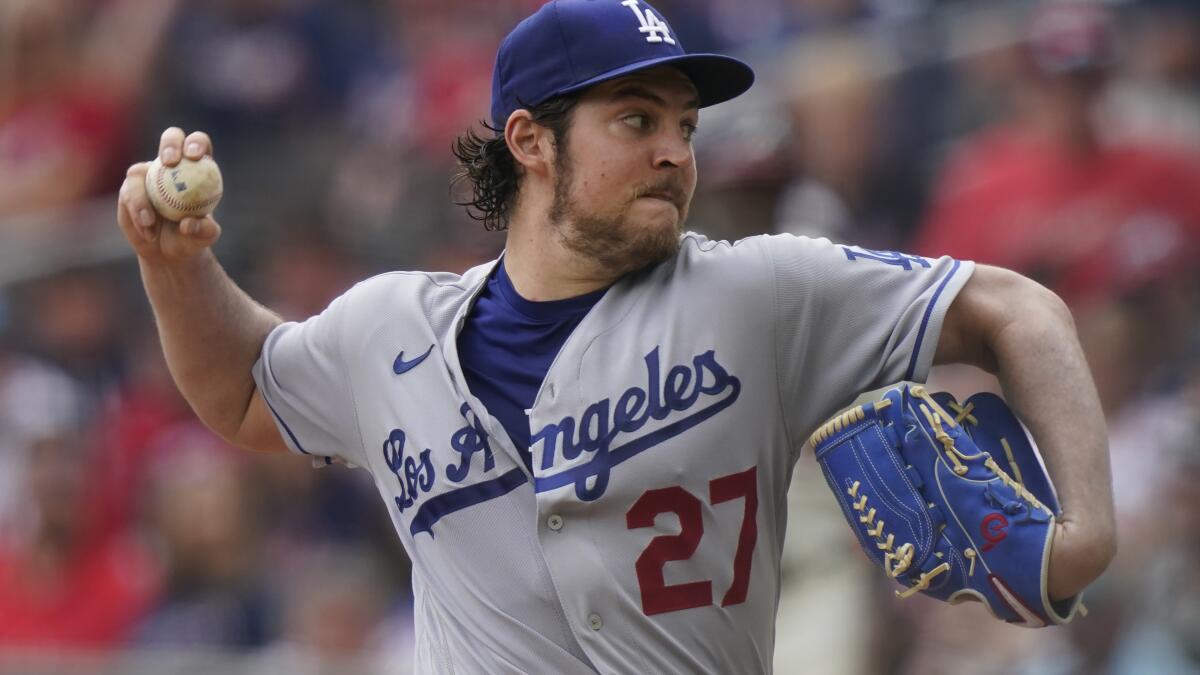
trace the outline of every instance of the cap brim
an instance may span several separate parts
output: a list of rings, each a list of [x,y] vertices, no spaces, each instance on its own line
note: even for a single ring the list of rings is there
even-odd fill
[[[678,68],[692,81],[699,94],[701,108],[728,101],[747,91],[756,79],[751,66],[735,58],[716,54],[700,53],[677,55],[641,61],[612,70],[558,91],[555,95],[565,94],[581,90],[609,80],[659,66],[668,65]]]

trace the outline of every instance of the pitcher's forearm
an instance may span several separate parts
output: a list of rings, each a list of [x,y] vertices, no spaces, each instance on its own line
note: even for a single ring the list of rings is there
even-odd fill
[[[1107,428],[1101,405],[1069,309],[1057,295],[1037,283],[1011,271],[979,264],[947,313],[935,361],[941,363],[968,362],[997,374],[1009,404],[1033,435],[1055,486],[1063,514],[1056,523],[1048,573],[1048,590],[1053,599],[1072,597],[1097,578],[1111,561],[1116,552],[1116,534]]]
[[[1102,572],[1115,552],[1115,528],[1107,431],[1104,414],[1068,310],[1055,298],[1025,304],[1025,319],[1010,324],[997,335],[993,345],[999,366],[999,377],[1007,399],[1037,441],[1055,485],[1062,511],[1052,553],[1049,584],[1053,598],[1070,597]]]
[[[229,278],[212,253],[207,250],[179,264],[161,265],[140,261],[142,278],[153,309],[168,367],[179,389],[200,419],[215,432],[228,439],[238,431],[255,388],[251,372],[267,334],[282,321],[274,314],[254,301]]]
[[[176,222],[157,212],[147,190],[147,176],[152,163],[142,162],[129,167],[118,196],[117,223],[138,258],[142,279],[155,315],[167,365],[181,393],[204,423],[232,444],[260,448],[280,446],[269,417],[265,421],[260,406],[250,407],[256,390],[251,371],[267,335],[281,320],[241,291],[225,273],[210,250],[221,236],[221,227],[209,214],[191,213]],[[186,135],[179,127],[170,127],[161,136],[157,161],[172,168],[185,159],[199,161],[214,154],[210,137],[199,130]],[[244,430],[246,420],[255,422]]]
[[[1011,324],[997,336],[994,347],[997,352],[1000,382],[1010,403],[1038,441],[1051,475],[1056,477],[1056,489],[1066,519],[1085,513],[1101,524],[1113,522],[1107,428],[1101,404],[1067,309],[1030,307],[1025,321]]]

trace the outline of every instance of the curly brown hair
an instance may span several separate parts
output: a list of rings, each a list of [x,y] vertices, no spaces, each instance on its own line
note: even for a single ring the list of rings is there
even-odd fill
[[[482,132],[470,129],[456,139],[451,147],[460,167],[453,179],[452,186],[468,179],[472,187],[471,199],[455,203],[466,208],[470,217],[483,223],[487,231],[507,230],[509,216],[518,194],[521,171],[505,141],[503,128],[481,121]],[[556,148],[565,147],[572,113],[580,98],[581,93],[572,93],[553,98],[535,106],[521,106],[530,111],[534,122],[551,130]]]

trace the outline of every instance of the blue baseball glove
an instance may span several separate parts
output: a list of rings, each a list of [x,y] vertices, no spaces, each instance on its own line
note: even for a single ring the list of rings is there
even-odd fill
[[[949,393],[929,394],[921,385],[902,385],[887,391],[882,400],[851,408],[823,424],[809,439],[826,478],[867,555],[905,589],[896,593],[903,599],[919,592],[953,604],[969,599],[982,601],[998,619],[1029,627],[1068,623],[1081,608],[1080,596],[1052,603],[1046,581],[1056,516],[1061,512],[1050,481],[1021,424],[1000,397],[982,392],[971,397],[961,407]]]

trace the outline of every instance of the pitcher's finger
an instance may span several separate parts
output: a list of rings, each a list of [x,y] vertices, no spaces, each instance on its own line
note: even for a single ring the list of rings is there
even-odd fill
[[[159,151],[158,155],[164,165],[173,166],[178,163],[182,155],[182,148],[185,134],[181,128],[177,127],[170,127],[163,132],[160,139]]]
[[[118,202],[118,222],[128,237],[137,237],[147,241],[153,240],[157,234],[155,226],[157,218],[145,197],[144,182],[138,175],[127,177],[120,190]]]
[[[149,169],[150,162],[141,162],[131,165],[127,170],[126,177],[140,176],[144,179],[145,176]]]
[[[199,159],[204,156],[213,154],[211,139],[207,133],[200,131],[189,133],[184,142],[184,155],[190,159]]]
[[[145,185],[145,170],[138,170],[139,165],[133,165],[127,173],[127,177],[121,189],[121,199],[126,205],[131,216],[132,222],[142,228],[151,228],[157,223],[157,216],[146,192]]]
[[[219,224],[210,216],[202,218],[194,218],[188,217],[180,221],[179,229],[180,233],[190,240],[203,244],[210,243],[218,237],[221,231]]]

